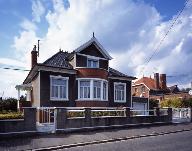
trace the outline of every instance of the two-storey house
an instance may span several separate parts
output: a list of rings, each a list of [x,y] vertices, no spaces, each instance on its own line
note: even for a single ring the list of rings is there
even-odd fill
[[[114,69],[109,67],[109,62],[112,58],[94,36],[90,40],[70,53],[61,51],[61,50],[51,57],[42,63],[37,63],[37,58],[38,52],[35,46],[31,53],[31,61],[32,66],[31,70],[21,86],[17,86],[18,91],[22,88],[27,90],[27,97],[31,102],[32,106],[38,107],[42,106],[51,107],[49,106],[60,107],[68,107],[72,106],[79,107],[116,107],[121,106],[132,107],[132,80],[136,79],[135,77],[126,75]]]

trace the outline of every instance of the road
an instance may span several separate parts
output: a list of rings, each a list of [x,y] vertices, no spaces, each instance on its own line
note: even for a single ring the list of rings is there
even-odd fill
[[[129,140],[116,142],[100,144],[90,145],[78,147],[63,149],[63,151],[67,150],[68,151],[113,151],[169,151],[167,150],[173,151],[171,150],[178,151],[191,151],[192,149],[192,131],[188,131],[186,132],[182,132],[157,136],[150,137],[140,138]]]

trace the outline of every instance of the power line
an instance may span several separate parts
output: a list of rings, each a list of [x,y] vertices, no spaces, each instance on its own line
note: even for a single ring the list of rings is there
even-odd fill
[[[26,72],[31,70],[18,68],[5,67],[0,67],[0,69],[8,70],[19,71],[25,71]]]
[[[190,0],[187,0],[184,6],[180,12],[179,12],[177,16],[173,21],[171,25],[168,30],[164,36],[160,41],[156,48],[154,50],[152,54],[146,62],[145,65],[141,70],[140,74],[138,75],[141,75],[145,69],[145,68],[154,56],[157,52],[162,44],[169,33],[173,27],[180,16],[183,12],[187,5],[189,1]]]

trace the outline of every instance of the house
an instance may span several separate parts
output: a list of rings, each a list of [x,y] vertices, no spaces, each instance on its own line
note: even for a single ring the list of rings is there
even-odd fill
[[[36,49],[36,45],[33,49],[31,53],[31,69],[29,73],[24,81],[22,85],[16,86],[18,92],[21,90],[27,90],[27,97],[29,101],[31,101],[32,106],[37,107],[104,107],[120,107],[118,106],[131,107],[132,105],[132,80],[136,79],[135,77],[126,75],[114,69],[109,67],[109,62],[112,58],[94,36],[91,39],[70,53],[61,50],[41,64],[37,62],[38,51]]]
[[[155,72],[154,77],[153,79],[150,75],[150,77],[143,77],[137,80],[133,83],[133,96],[142,97],[147,97],[150,99],[160,100],[159,101],[159,102],[165,99],[176,97],[184,99],[186,98],[190,98],[191,97],[188,93],[184,92],[181,92],[177,86],[178,85],[174,85],[169,87],[167,85],[166,74],[162,74],[156,73]]]

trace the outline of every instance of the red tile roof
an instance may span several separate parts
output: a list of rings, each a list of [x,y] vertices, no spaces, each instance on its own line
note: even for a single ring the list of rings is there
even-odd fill
[[[150,89],[155,89],[155,83],[154,79],[148,77],[144,77],[134,82],[134,85],[138,85],[143,83],[144,84]]]

